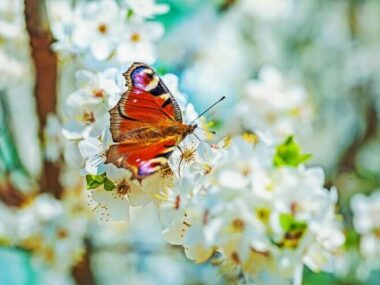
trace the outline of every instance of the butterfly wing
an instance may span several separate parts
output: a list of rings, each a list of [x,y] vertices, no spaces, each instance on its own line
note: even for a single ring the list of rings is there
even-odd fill
[[[128,88],[116,106],[110,110],[111,120],[111,130],[113,141],[117,143],[111,146],[107,153],[107,159],[106,163],[112,163],[117,166],[129,169],[132,173],[134,178],[141,179],[157,171],[167,164],[167,160],[182,137],[181,135],[172,135],[168,136],[162,135],[162,128],[171,126],[182,122],[182,118],[181,111],[173,96],[158,75],[148,66],[142,63],[134,63],[123,75],[125,76]]]
[[[182,118],[181,111],[175,99],[163,82],[152,68],[142,63],[134,63],[123,75],[125,76],[127,83],[128,90],[124,93],[116,106],[110,110],[111,118],[111,131],[114,142],[120,142],[129,137],[128,132],[132,131],[136,133],[138,129],[142,129],[161,124],[169,124],[172,122],[182,122]]]
[[[143,142],[139,141],[127,141],[123,143],[112,145],[108,151],[106,163],[112,163],[118,167],[128,168],[132,173],[132,178],[137,179],[141,179],[158,171],[168,163],[168,159],[177,145],[178,139],[175,135],[161,139],[155,139],[157,140]]]

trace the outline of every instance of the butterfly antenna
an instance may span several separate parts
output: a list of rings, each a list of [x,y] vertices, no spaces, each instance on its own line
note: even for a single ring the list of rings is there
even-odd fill
[[[198,117],[193,120],[190,124],[190,125],[192,124],[201,117],[205,114],[216,105],[227,97],[224,96],[222,97],[217,101],[214,103],[199,115],[198,116]]]
[[[206,132],[210,133],[214,135],[217,133],[214,131],[209,130],[198,127],[196,128]]]

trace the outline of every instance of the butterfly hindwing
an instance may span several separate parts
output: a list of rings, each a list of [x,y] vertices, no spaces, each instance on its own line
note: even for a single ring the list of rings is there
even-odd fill
[[[131,141],[123,143],[112,145],[108,151],[106,163],[112,163],[117,166],[129,169],[132,173],[132,178],[141,179],[154,173],[161,169],[168,163],[168,159],[177,145],[178,138],[173,136],[162,139],[157,139],[153,141],[147,142]]]

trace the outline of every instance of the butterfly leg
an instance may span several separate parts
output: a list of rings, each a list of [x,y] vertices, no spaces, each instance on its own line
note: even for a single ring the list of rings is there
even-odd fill
[[[183,150],[179,147],[181,146],[177,146],[177,147],[180,151],[181,152],[180,161],[178,165],[178,174],[179,178],[181,176],[180,174],[180,170],[181,164],[183,160],[184,154]]]
[[[198,142],[202,142],[202,140],[194,133],[196,132],[191,133],[200,141]]]

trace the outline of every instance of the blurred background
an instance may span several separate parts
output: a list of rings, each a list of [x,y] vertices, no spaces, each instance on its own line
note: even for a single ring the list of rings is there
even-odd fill
[[[85,186],[79,172],[84,163],[75,147],[75,132],[64,124],[69,123],[65,99],[78,88],[74,74],[79,68],[97,72],[109,67],[118,68],[120,74],[136,59],[152,64],[160,74],[173,73],[178,77],[178,87],[199,112],[224,94],[229,102],[220,105],[209,114],[210,127],[218,131],[216,140],[226,135],[259,131],[270,141],[281,141],[286,135],[294,134],[306,152],[314,154],[309,165],[321,165],[327,173],[327,186],[336,185],[340,195],[339,208],[345,228],[346,242],[344,255],[336,261],[338,270],[330,273],[314,273],[305,269],[304,284],[380,284],[380,135],[379,130],[380,108],[380,2],[376,0],[188,0],[148,1],[140,7],[138,1],[111,0],[128,12],[143,15],[145,23],[155,23],[155,28],[137,28],[131,32],[134,45],[117,46],[124,40],[116,33],[105,42],[98,42],[92,24],[98,20],[107,22],[111,28],[121,24],[113,17],[104,18],[108,11],[100,9],[102,1],[68,0],[1,0],[0,5],[0,279],[0,284],[12,285],[37,284],[229,284],[235,279],[211,262],[197,265],[186,259],[181,249],[167,244],[163,239],[156,209],[151,206],[133,209],[131,224],[110,222],[100,226],[86,200]],[[118,48],[129,50],[127,57],[118,54]],[[111,44],[115,51],[104,55]]]

